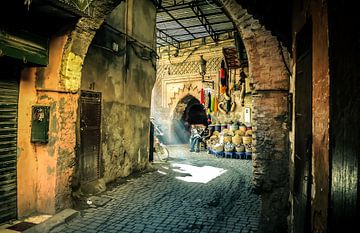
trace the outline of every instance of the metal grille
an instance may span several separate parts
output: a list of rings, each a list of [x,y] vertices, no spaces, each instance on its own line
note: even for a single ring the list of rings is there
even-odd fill
[[[0,223],[16,218],[17,214],[17,177],[16,173],[17,153],[17,119],[18,97],[18,80],[8,80],[12,75],[1,70],[0,71]]]
[[[233,23],[226,13],[221,3],[216,0],[183,0],[179,1],[169,0],[158,1],[158,6],[156,19],[157,39],[157,47],[171,45],[179,49],[181,47],[180,43],[184,41],[189,41],[210,36],[213,41],[220,41],[219,35],[235,31],[235,27]]]

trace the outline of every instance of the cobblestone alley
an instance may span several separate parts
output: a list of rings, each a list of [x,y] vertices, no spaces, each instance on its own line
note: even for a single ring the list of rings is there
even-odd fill
[[[91,207],[82,211],[81,216],[52,230],[52,232],[105,232],[109,233],[116,232],[130,232],[134,233],[147,232],[241,232],[257,232],[258,226],[260,203],[260,197],[251,192],[250,184],[252,167],[251,160],[241,160],[216,158],[203,152],[197,153],[191,153],[183,146],[172,146],[170,150],[170,158],[169,163],[155,164],[156,171],[147,173],[139,177],[130,179],[114,188],[103,193],[100,197],[112,199],[102,207]],[[214,175],[211,177],[204,176],[204,171]]]

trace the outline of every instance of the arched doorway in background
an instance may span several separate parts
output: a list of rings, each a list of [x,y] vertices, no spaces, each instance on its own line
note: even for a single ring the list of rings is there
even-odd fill
[[[172,145],[173,144],[184,144],[188,143],[190,135],[190,124],[200,124],[207,125],[207,121],[206,114],[204,107],[199,101],[198,99],[191,95],[187,95],[178,102],[173,112],[173,118],[172,116],[170,135]]]

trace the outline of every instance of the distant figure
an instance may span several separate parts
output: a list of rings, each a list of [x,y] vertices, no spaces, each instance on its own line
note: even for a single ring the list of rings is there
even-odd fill
[[[210,131],[209,127],[205,127],[205,128],[201,134],[201,142],[202,140],[205,144],[205,148],[206,146],[206,141],[212,136],[212,132]]]
[[[199,130],[200,129],[197,129],[195,125],[191,125],[191,129],[190,142],[190,152],[200,152],[199,145],[200,140],[201,142],[201,134]]]

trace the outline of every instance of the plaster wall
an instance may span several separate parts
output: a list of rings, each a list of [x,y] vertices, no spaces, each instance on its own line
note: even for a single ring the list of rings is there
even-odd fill
[[[114,36],[110,30],[105,27],[95,37],[86,56],[82,73],[81,89],[102,92],[101,144],[101,168],[105,181],[109,182],[119,177],[124,177],[136,171],[144,169],[148,165],[149,124],[151,97],[151,91],[155,81],[155,69],[151,60],[144,60],[138,57],[142,50],[138,45],[125,40],[124,36]],[[156,10],[150,1],[142,0],[140,1],[129,1],[122,3],[114,9],[105,22],[120,32],[127,31],[131,41],[136,40],[150,49],[154,47],[153,34],[154,36]],[[113,41],[117,42],[120,50],[127,46],[126,52],[122,55],[111,50]],[[95,85],[90,89],[90,84]]]
[[[68,36],[57,36],[50,39],[50,44],[49,65],[45,68],[25,68],[22,72],[20,81],[19,96],[18,125],[18,162],[17,166],[18,176],[18,213],[19,217],[36,212],[52,214],[62,206],[69,206],[70,188],[69,190],[70,178],[69,173],[71,173],[73,166],[62,160],[62,155],[66,154],[70,160],[74,158],[75,136],[72,132],[74,129],[76,106],[76,95],[71,93],[61,93],[57,92],[59,87],[59,74],[61,63],[61,55]],[[39,143],[31,143],[31,113],[33,105],[41,105],[50,106],[50,115],[49,142],[45,144]]]

